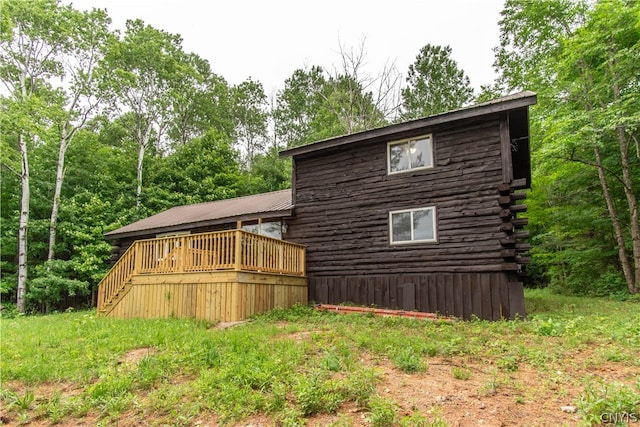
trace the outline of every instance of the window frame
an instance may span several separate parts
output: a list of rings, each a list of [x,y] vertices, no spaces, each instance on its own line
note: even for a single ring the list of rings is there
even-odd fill
[[[416,171],[428,169],[433,169],[435,162],[435,155],[433,133],[428,133],[430,134],[426,134],[414,137],[399,140],[389,141],[387,144],[387,175],[393,175]],[[408,144],[413,141],[418,141],[424,139],[428,139],[430,148],[430,164],[424,166],[416,167],[411,167],[411,164],[406,170],[392,171],[391,168],[391,147],[404,144]]]
[[[438,243],[437,220],[437,211],[435,206],[428,206],[426,207],[413,208],[389,211],[389,239],[390,245],[400,245],[426,243]],[[415,240],[414,235],[415,231],[413,225],[414,218],[413,213],[416,211],[423,211],[428,210],[432,211],[432,216],[433,238],[427,239]],[[410,220],[411,218],[411,240],[401,241],[393,241],[393,215],[396,214],[407,213],[411,213]]]

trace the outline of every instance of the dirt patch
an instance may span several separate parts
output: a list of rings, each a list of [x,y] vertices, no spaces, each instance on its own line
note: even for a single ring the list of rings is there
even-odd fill
[[[287,335],[285,338],[291,340],[298,342],[300,342],[310,340],[313,335],[325,333],[321,330],[317,330],[315,331],[305,331],[295,332]]]
[[[247,323],[249,321],[244,321],[224,322],[220,322],[212,326],[211,329],[219,330],[223,330]]]
[[[126,353],[120,358],[119,363],[129,365],[134,365],[138,363],[145,357],[152,356],[156,354],[157,350],[152,347],[141,347],[143,348],[138,348],[130,351]]]
[[[380,368],[383,373],[383,381],[378,388],[378,394],[399,404],[401,416],[409,416],[416,412],[441,416],[451,426],[467,427],[484,426],[509,426],[574,425],[578,420],[575,415],[564,413],[560,407],[570,404],[577,396],[575,389],[567,388],[568,383],[563,385],[565,396],[554,396],[550,393],[542,393],[532,392],[531,384],[542,384],[539,373],[527,367],[519,367],[517,371],[505,373],[498,371],[494,367],[460,360],[432,358],[425,372],[410,374],[405,373],[394,367],[388,362],[382,362]],[[454,377],[454,369],[460,369],[466,372],[464,380]]]

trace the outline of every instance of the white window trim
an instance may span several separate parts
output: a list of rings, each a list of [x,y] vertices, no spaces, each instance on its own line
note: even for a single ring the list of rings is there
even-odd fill
[[[399,140],[391,141],[387,143],[387,169],[388,175],[392,175],[399,174],[421,170],[434,168],[434,145],[433,134],[426,134],[420,136]],[[412,168],[410,166],[408,169],[400,171],[391,171],[391,145],[397,145],[427,138],[428,138],[430,142],[431,154],[430,158],[431,162],[430,164],[425,166]]]
[[[437,226],[437,214],[435,206],[430,206],[428,207],[424,207],[391,211],[389,213],[389,241],[391,245],[401,245],[421,243],[437,243],[438,239]],[[413,217],[413,211],[431,210],[433,213],[433,238],[431,239],[414,240]],[[411,212],[411,225],[412,223],[411,232],[411,240],[405,241],[393,241],[393,227],[392,214],[406,213]]]

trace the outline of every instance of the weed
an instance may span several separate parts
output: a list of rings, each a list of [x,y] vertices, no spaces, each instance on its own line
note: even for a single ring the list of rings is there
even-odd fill
[[[471,376],[471,372],[469,369],[461,367],[454,367],[456,366],[452,367],[452,374],[455,379],[462,380],[468,380]]]
[[[286,407],[280,414],[277,418],[278,423],[277,424],[283,427],[301,427],[306,425],[306,421],[302,412],[296,408],[292,407]]]
[[[24,394],[21,396],[10,390],[0,389],[0,396],[5,403],[7,409],[15,410],[22,414],[28,412],[31,408],[35,400],[35,396],[32,390],[29,389],[25,390]]]
[[[205,367],[210,368],[214,367],[219,366],[220,361],[221,357],[218,348],[217,343],[211,340],[204,340],[198,350],[198,357]]]
[[[99,382],[88,388],[88,393],[92,400],[98,402],[103,401],[107,401],[113,398],[117,398],[121,397],[132,390],[134,381],[133,377],[126,375],[108,374],[101,378]]]
[[[425,371],[426,367],[422,360],[421,355],[412,347],[405,347],[392,356],[392,361],[398,368],[407,373],[420,372]]]
[[[636,390],[615,382],[613,383],[588,384],[578,401],[577,406],[584,422],[590,425],[604,423],[612,423],[617,425],[619,423],[614,418],[620,417],[620,421],[624,421],[625,413],[629,416],[636,415],[640,412],[640,381],[637,385]]]
[[[137,365],[137,370],[135,373],[136,381],[142,389],[148,390],[156,383],[161,380],[170,378],[172,373],[167,367],[163,360],[156,357],[144,356]]]
[[[31,418],[28,412],[20,412],[18,416],[18,425],[26,425],[30,423],[31,422]]]
[[[349,427],[353,426],[353,421],[347,416],[343,414],[339,415],[339,419],[329,424],[328,423],[328,427]]]
[[[367,369],[363,368],[349,374],[347,382],[348,385],[344,399],[352,401],[356,404],[359,409],[367,408],[370,398],[375,392],[376,383],[378,383],[380,379],[379,377],[373,369]]]
[[[344,396],[333,381],[323,379],[321,371],[314,371],[308,374],[300,376],[297,380],[293,388],[297,403],[304,415],[310,415],[318,413],[331,413],[335,412],[344,400]]]
[[[418,412],[414,412],[413,414],[403,417],[398,424],[402,427],[447,427],[448,425],[444,419],[441,416],[440,412],[437,408],[433,407],[429,411],[433,419],[431,420],[426,416]]]
[[[49,420],[51,424],[55,424],[59,423],[66,414],[66,408],[64,408],[62,401],[62,396],[59,392],[54,393],[46,399],[46,403],[39,409],[43,412],[42,416]]]
[[[321,363],[321,367],[325,369],[330,371],[337,372],[342,369],[342,365],[338,356],[333,349],[329,351],[328,350]]]
[[[517,371],[519,367],[517,358],[514,356],[505,356],[497,362],[498,369],[508,372],[513,372]]]
[[[534,321],[537,325],[536,331],[538,335],[545,336],[562,336],[564,329],[563,324],[559,321],[549,318],[545,320],[543,319],[534,319]]]
[[[484,385],[478,390],[478,396],[491,396],[495,395],[500,387],[504,385],[507,381],[506,379],[502,379],[498,378],[497,372],[494,372]]]
[[[397,411],[399,408],[397,404],[390,400],[377,395],[370,398],[369,406],[368,421],[375,427],[384,427],[397,425],[398,419]]]
[[[618,362],[623,362],[630,359],[630,358],[625,352],[620,350],[616,348],[607,348],[601,349],[597,352],[597,357],[603,361]]]
[[[258,319],[262,321],[290,321],[295,322],[303,319],[307,321],[310,319],[322,316],[326,316],[326,313],[315,310],[311,307],[304,305],[297,304],[288,309],[276,308],[266,313],[259,316]]]

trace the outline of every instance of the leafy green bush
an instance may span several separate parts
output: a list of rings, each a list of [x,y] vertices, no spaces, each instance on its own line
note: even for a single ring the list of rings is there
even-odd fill
[[[90,287],[88,282],[71,278],[71,274],[68,270],[71,268],[71,264],[65,261],[57,260],[47,264],[40,265],[35,269],[37,277],[30,280],[27,295],[28,304],[44,307],[44,306],[55,309],[62,308],[59,304],[67,298],[79,296],[87,296],[90,292]]]

